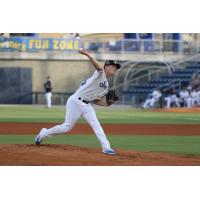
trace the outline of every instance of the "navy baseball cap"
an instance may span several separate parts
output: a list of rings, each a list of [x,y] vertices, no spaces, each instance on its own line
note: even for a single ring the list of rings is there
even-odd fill
[[[109,60],[105,61],[105,62],[104,66],[111,65],[115,65],[118,70],[121,66],[118,62],[117,64],[116,61],[112,60]]]

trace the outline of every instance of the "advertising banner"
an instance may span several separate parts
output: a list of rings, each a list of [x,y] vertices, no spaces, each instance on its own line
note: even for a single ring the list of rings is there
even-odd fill
[[[80,39],[70,39],[50,38],[45,38],[25,37],[9,37],[11,38],[0,37],[0,49],[3,50],[10,50],[29,51],[47,50],[52,51],[50,50],[57,51],[72,51],[77,50],[82,47],[82,43]]]

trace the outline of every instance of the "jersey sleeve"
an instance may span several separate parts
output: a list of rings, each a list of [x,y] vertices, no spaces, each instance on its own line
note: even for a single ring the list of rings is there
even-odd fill
[[[95,70],[94,74],[93,75],[94,78],[98,78],[98,77],[103,75],[104,71],[105,70],[99,71]]]

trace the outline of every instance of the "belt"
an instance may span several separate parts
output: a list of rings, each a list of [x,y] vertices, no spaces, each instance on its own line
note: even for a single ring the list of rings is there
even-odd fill
[[[90,102],[85,100],[84,101],[81,97],[77,98],[86,104],[88,104]]]

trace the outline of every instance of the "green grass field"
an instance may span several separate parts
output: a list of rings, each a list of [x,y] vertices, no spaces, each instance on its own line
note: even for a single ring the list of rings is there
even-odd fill
[[[114,148],[127,150],[148,151],[162,152],[171,153],[185,154],[196,155],[200,155],[200,137],[196,136],[181,136],[183,137],[177,136],[135,136],[125,135],[121,136],[117,135],[109,135],[108,138]],[[64,135],[50,138],[47,138],[44,142],[44,144],[64,144],[80,146],[91,147],[100,147],[95,135],[68,135]],[[0,135],[0,144],[33,144],[35,136],[31,135]]]
[[[157,136],[125,135],[110,135],[108,137],[113,147],[119,149],[149,151],[196,155],[200,155],[200,136]],[[106,123],[141,124],[189,124],[200,124],[200,113],[165,113],[148,111],[133,109],[97,109],[97,115],[101,123]],[[0,122],[54,122],[59,123],[63,122],[65,114],[65,106],[56,106],[51,109],[46,109],[42,106],[0,106]],[[45,143],[52,144],[66,144],[93,147],[100,147],[95,135],[69,135],[71,134],[54,137],[45,139]],[[35,136],[31,135],[0,135],[0,144],[32,144]],[[82,119],[78,123],[85,123]]]
[[[170,113],[154,112],[146,110],[132,109],[134,108],[128,109],[111,109],[97,109],[97,115],[101,123],[109,123],[132,124],[188,124],[200,124],[200,113]],[[63,122],[65,115],[65,106],[56,106],[51,109],[47,109],[42,106],[31,106],[23,105],[21,106],[0,106],[0,122],[54,122],[59,123]],[[80,120],[79,123],[86,123],[82,120]]]

